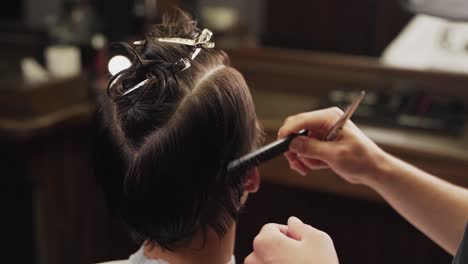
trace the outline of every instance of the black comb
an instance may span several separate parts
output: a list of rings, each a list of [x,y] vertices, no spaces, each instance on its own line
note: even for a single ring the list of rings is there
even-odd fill
[[[278,140],[271,143],[255,151],[243,156],[238,159],[231,161],[228,165],[227,169],[228,173],[238,172],[241,171],[245,171],[258,165],[261,163],[266,162],[282,154],[287,151],[291,142],[295,137],[300,136],[307,136],[309,131],[304,129],[296,133],[292,134],[283,139]]]

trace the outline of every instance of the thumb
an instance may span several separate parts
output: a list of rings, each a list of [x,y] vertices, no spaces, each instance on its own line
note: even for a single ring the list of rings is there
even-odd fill
[[[327,158],[332,156],[331,152],[335,149],[332,147],[333,142],[322,141],[317,139],[303,136],[297,136],[291,143],[289,147],[290,151],[291,151],[304,157],[309,158],[317,159],[325,161],[329,159]]]
[[[302,240],[302,236],[305,230],[305,226],[301,220],[296,217],[290,217],[288,220],[288,224],[287,235],[291,238],[300,241]]]

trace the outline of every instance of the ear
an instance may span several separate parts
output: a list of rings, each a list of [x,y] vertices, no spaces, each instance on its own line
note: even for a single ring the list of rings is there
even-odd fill
[[[250,193],[254,193],[258,191],[260,184],[260,177],[259,172],[257,167],[255,167],[255,168],[251,170],[247,176],[247,180],[244,185],[245,189],[246,192]]]

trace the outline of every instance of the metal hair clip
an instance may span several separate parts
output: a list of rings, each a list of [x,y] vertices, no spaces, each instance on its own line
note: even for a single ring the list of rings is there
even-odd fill
[[[185,58],[181,58],[176,64],[177,65],[181,65],[185,66],[179,71],[184,71],[189,68],[191,67],[191,63],[189,59]]]
[[[189,68],[191,67],[191,63],[189,59],[185,58],[183,58],[174,64],[179,65],[184,67],[178,71],[184,71]],[[147,78],[126,91],[121,95],[124,96],[132,92],[137,89],[141,88],[142,86],[146,85],[149,80],[149,78]]]
[[[200,52],[202,48],[215,48],[215,42],[209,42],[213,34],[210,30],[204,29],[195,39],[173,38],[158,38],[157,40],[160,42],[179,44],[191,46],[195,47],[195,49],[192,53],[190,57],[193,61]],[[184,71],[191,67],[191,61],[187,58],[182,58],[174,64],[183,67],[178,71]],[[147,78],[126,91],[121,95],[124,96],[138,89],[147,84],[147,82],[150,80]],[[145,40],[140,40],[142,41],[136,41],[132,43],[135,45],[141,45],[145,44]]]
[[[143,86],[150,80],[148,79],[146,79],[142,81],[126,91],[121,95],[124,96]]]
[[[191,56],[191,59],[194,60],[201,51],[201,47],[209,46],[207,47],[209,48],[214,48],[214,44],[215,45],[213,42],[209,42],[213,34],[210,30],[206,29],[204,29],[198,37],[197,37],[195,45],[196,49],[193,52]]]
[[[213,34],[210,30],[206,29],[204,29],[195,39],[175,38],[157,38],[158,41],[161,42],[171,43],[184,45],[191,46],[199,48],[201,47],[206,48],[212,48],[216,47],[214,42],[209,42],[209,41],[213,35]]]
[[[192,53],[190,57],[193,61],[194,60],[200,52],[202,47],[203,48],[212,48],[216,47],[214,42],[209,42],[213,34],[210,30],[206,29],[203,29],[201,33],[194,39],[174,38],[158,38],[157,40],[160,42],[172,43],[190,46],[192,46],[196,48]]]

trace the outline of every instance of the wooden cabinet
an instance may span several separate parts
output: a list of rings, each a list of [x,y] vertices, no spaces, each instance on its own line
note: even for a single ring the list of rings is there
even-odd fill
[[[330,0],[326,1],[316,0],[308,1],[298,0],[286,1],[273,0],[265,2],[265,15],[263,44],[267,46],[302,49],[338,53],[373,56],[379,56],[383,50],[397,35],[410,19],[412,15],[405,11],[398,5],[398,1],[372,0],[345,1],[337,0]]]

